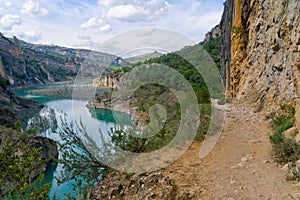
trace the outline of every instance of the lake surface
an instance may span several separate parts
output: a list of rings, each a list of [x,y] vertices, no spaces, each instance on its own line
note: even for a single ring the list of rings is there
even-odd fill
[[[27,95],[25,91],[32,88],[23,89],[14,91],[20,96],[32,99],[46,106],[38,112],[35,116],[26,122],[26,128],[35,127],[41,135],[59,142],[61,140],[57,132],[62,123],[63,118],[68,124],[82,121],[82,122],[85,127],[88,134],[89,134],[101,149],[101,136],[98,130],[100,130],[105,139],[109,139],[108,132],[113,128],[117,128],[123,126],[131,126],[132,124],[130,116],[119,112],[99,109],[90,109],[86,107],[87,101],[74,100],[51,97],[47,97],[36,95]],[[45,175],[45,180],[47,183],[52,182],[52,186],[50,192],[50,197],[53,198],[54,194],[59,199],[64,199],[64,193],[72,193],[74,186],[72,185],[73,181],[68,182],[59,186],[58,185],[56,179],[53,177],[59,176],[62,172],[63,166],[53,163],[48,166]]]

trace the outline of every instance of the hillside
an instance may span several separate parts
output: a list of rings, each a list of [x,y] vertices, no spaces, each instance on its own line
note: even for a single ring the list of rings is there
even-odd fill
[[[9,82],[1,76],[0,77],[0,125],[2,125],[6,127],[13,127],[15,121],[22,118],[23,119],[28,119],[33,116],[36,112],[40,110],[43,106],[29,99],[20,98],[6,88],[9,86]]]
[[[80,68],[84,76],[89,77],[95,77],[107,70],[121,66],[130,65],[130,64],[119,57],[112,55],[88,50],[67,48],[58,46],[36,45],[19,40],[15,37],[12,39],[7,38],[0,34],[0,73],[5,79],[9,80],[11,87],[49,84],[52,84],[56,82],[69,81],[74,79]]]

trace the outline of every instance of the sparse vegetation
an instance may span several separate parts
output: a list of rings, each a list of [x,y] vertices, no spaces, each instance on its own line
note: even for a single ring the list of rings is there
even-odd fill
[[[116,69],[112,70],[112,71],[105,74],[105,76],[112,76],[121,75],[129,71],[134,67],[130,66],[126,66],[121,68],[119,67]]]
[[[240,26],[232,26],[231,30],[235,37],[238,38],[245,34],[245,30],[243,26],[242,25]]]
[[[288,138],[283,134],[285,130],[286,130],[292,127],[294,123],[295,117],[295,108],[289,105],[281,105],[280,110],[276,113],[273,114],[272,121],[272,125],[274,132],[269,138],[271,143],[272,143],[274,151],[274,155],[277,162],[282,163],[294,162],[298,160],[300,155],[300,144],[296,143],[294,139]]]

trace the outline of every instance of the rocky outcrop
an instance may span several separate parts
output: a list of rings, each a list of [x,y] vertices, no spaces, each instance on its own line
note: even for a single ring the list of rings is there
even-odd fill
[[[248,101],[252,104],[256,111],[275,109],[278,104],[287,103],[293,104],[297,110],[297,127],[300,128],[300,87],[300,52],[300,2],[297,0],[227,0],[222,20],[221,28],[223,36],[222,41],[222,66],[223,76],[225,79],[227,96],[243,99]]]
[[[219,37],[221,36],[221,31],[219,23],[218,25],[217,25],[211,30],[207,33],[206,33],[205,37],[204,42],[206,42]]]
[[[82,77],[90,78],[90,80],[102,74],[107,70],[109,70],[111,65],[116,66],[127,66],[131,64],[121,58],[113,55],[82,49],[74,49],[56,46],[42,45],[35,45],[19,40],[15,37],[13,39],[9,39],[0,34],[0,75],[9,80],[12,87],[49,84],[52,84],[56,82],[69,81],[74,79],[79,72]]]
[[[118,84],[120,80],[121,75],[116,74],[118,75],[114,75],[108,76],[110,75],[99,77],[101,78],[97,78],[93,80],[93,84],[95,87],[104,88],[102,87],[107,88],[117,88],[118,86]]]
[[[38,103],[37,103],[32,100],[18,97],[13,93],[6,89],[4,89],[0,87],[0,114],[1,112],[0,119],[0,125],[2,125],[6,127],[13,127],[14,122],[17,120],[22,120],[31,118],[31,117],[43,107],[44,106]]]

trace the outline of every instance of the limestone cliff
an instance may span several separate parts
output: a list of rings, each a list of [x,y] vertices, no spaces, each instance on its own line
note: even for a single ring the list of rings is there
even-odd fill
[[[205,37],[204,42],[206,42],[216,38],[220,37],[221,33],[220,25],[219,24],[217,25],[212,29],[208,32],[206,33]]]
[[[118,86],[119,80],[121,76],[122,75],[119,74],[115,75],[111,75],[103,76],[99,78],[94,79],[93,81],[93,85],[96,87],[113,88],[117,88]]]
[[[294,104],[297,110],[297,127],[300,128],[300,46],[300,0],[227,0],[225,4],[225,8],[222,19],[221,26],[222,37],[221,42],[221,59],[222,71],[226,88],[227,97],[228,96],[246,100],[253,104],[256,111],[265,110],[273,110],[278,104],[285,103],[290,103]]]

